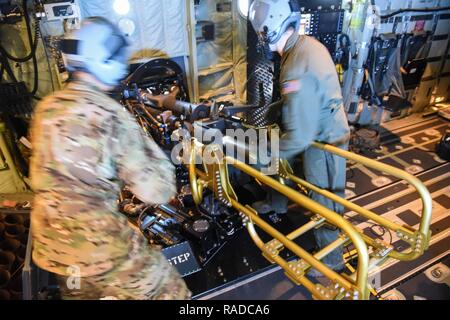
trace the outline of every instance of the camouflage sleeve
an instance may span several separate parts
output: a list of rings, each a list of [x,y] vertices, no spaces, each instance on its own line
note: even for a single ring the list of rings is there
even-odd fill
[[[104,138],[102,116],[93,117],[82,102],[68,99],[63,101],[50,99],[42,107],[42,112],[37,112],[38,117],[34,122],[38,124],[33,127],[33,141],[35,149],[35,157],[41,157],[42,163],[35,163],[32,167],[36,172],[40,172],[40,167],[45,165],[45,169],[50,171],[54,177],[61,179],[60,184],[66,178],[72,178],[91,186],[101,183],[102,179],[115,177],[112,170],[102,169],[104,164],[102,160],[103,144]],[[46,181],[39,181],[35,179],[33,185],[40,186],[45,187]],[[65,112],[58,113],[61,109],[74,111],[73,113]]]
[[[174,167],[170,161],[156,143],[150,138],[144,135],[141,129],[129,114],[122,114],[121,118],[118,122],[115,132],[115,136],[118,148],[115,160],[119,177],[141,201],[151,204],[160,204],[167,203],[174,196],[176,192]]]

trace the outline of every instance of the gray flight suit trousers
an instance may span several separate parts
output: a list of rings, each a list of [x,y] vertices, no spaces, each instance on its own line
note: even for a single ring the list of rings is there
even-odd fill
[[[332,192],[341,197],[345,197],[346,171],[346,159],[313,147],[309,147],[301,154],[302,158],[302,168],[294,168],[294,171],[298,172],[302,171],[306,181],[318,187]],[[337,239],[341,231],[328,226],[324,226],[313,231],[318,249],[322,249]],[[344,207],[317,193],[310,191],[308,197],[333,211],[340,214],[344,214]],[[288,204],[288,198],[272,189],[268,191],[267,200],[276,211],[285,209]],[[343,248],[340,247],[324,257],[323,262],[334,269],[340,269],[344,266],[343,261]],[[348,150],[348,143],[336,146],[344,150]],[[288,159],[290,164],[294,164],[295,158]]]

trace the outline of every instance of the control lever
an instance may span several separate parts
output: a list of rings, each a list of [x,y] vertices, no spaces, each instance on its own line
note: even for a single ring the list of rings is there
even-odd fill
[[[248,105],[245,105],[241,106],[226,106],[221,109],[220,112],[223,116],[229,118],[233,116],[238,113],[253,111],[260,108],[260,106]]]

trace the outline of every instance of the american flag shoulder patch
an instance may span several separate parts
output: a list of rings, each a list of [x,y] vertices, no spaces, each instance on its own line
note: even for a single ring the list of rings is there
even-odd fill
[[[298,80],[289,80],[291,81],[287,81],[282,84],[282,94],[284,95],[292,93],[298,92],[300,88],[300,81]]]

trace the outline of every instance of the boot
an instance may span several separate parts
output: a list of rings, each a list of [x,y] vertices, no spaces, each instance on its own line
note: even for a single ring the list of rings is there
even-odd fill
[[[254,203],[253,202],[252,206],[258,213],[259,214],[266,214],[273,213],[282,214],[286,214],[288,210],[287,211],[287,207],[283,207],[275,208],[272,203],[266,202],[268,201],[258,201]]]

